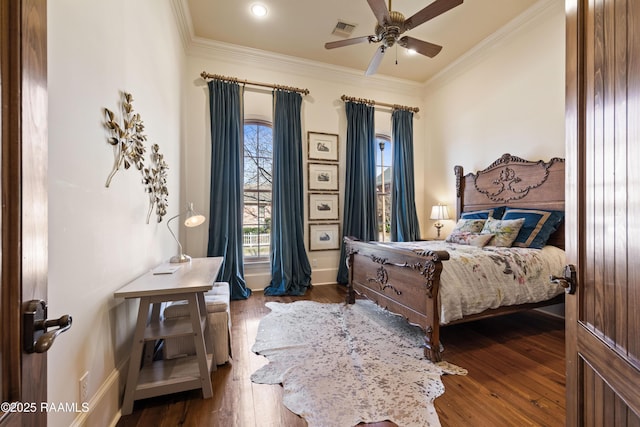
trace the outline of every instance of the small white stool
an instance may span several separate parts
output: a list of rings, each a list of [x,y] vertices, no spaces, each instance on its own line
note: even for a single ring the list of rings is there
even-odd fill
[[[230,291],[228,282],[215,282],[212,289],[204,294],[207,316],[207,322],[205,330],[205,339],[207,343],[207,347],[213,349],[216,364],[220,365],[228,362],[231,355],[231,322],[229,305],[230,301]],[[193,338],[184,336],[165,339],[164,348],[164,359],[170,359],[195,354]],[[174,301],[164,309],[164,319],[189,316],[187,301]],[[213,347],[208,347],[210,342]]]

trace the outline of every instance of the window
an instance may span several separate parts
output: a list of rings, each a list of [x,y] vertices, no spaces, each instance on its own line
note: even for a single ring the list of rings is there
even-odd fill
[[[389,137],[382,135],[376,135],[377,152],[376,159],[376,182],[378,233],[379,241],[390,241],[391,237],[390,233],[391,227],[391,193],[392,171],[391,163],[392,161],[392,145]]]
[[[270,251],[272,187],[273,143],[271,124],[265,122],[249,121],[244,124],[244,200],[243,223],[243,255],[245,260],[252,261],[261,261],[269,259]]]

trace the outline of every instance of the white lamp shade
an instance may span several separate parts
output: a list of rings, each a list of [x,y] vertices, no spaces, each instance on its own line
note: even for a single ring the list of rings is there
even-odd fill
[[[186,227],[195,227],[204,223],[205,219],[206,218],[202,215],[197,214],[195,215],[187,218],[184,223]]]
[[[200,225],[205,222],[205,217],[202,215],[197,213],[194,209],[192,203],[190,203],[188,209],[186,213],[186,218],[183,224],[187,227],[195,227]]]
[[[431,212],[430,219],[435,220],[445,220],[449,219],[448,209],[446,205],[434,205],[432,208]]]

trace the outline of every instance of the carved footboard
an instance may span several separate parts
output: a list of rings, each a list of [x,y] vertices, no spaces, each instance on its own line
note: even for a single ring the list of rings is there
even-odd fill
[[[449,254],[445,251],[433,251],[413,252],[355,240],[345,236],[349,277],[347,303],[354,304],[356,293],[366,297],[385,309],[403,316],[411,323],[420,326],[425,332],[425,356],[432,361],[441,361],[443,348],[440,342],[438,299],[442,261],[449,260]]]

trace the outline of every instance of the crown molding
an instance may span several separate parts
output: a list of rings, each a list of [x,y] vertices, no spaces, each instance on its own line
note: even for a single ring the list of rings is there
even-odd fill
[[[189,48],[190,42],[194,34],[190,11],[186,0],[172,0],[170,1],[179,33],[183,46],[185,52],[187,52]]]
[[[474,66],[484,58],[492,54],[493,49],[500,43],[520,31],[527,25],[549,12],[558,4],[563,2],[563,0],[540,0],[501,28],[486,38],[460,57],[424,83],[423,87],[429,90],[437,88],[445,85],[467,71]]]
[[[345,67],[336,66],[316,61],[309,60],[226,43],[195,37],[191,41],[187,54],[191,56],[223,61],[229,63],[272,71],[282,72],[286,68],[287,73],[334,83],[338,81],[346,85],[357,87],[369,88],[415,96],[416,91],[424,87],[422,83],[392,78],[385,76],[364,76],[362,70],[356,70]]]

